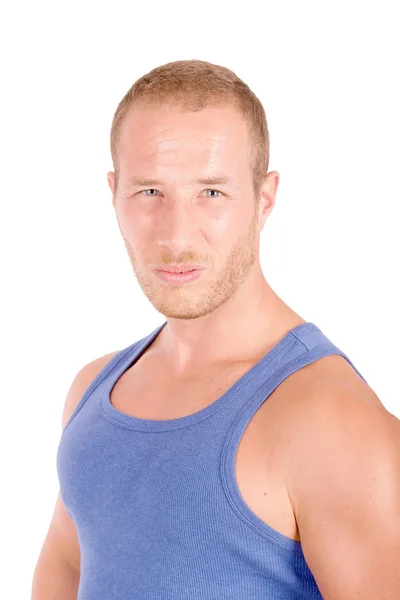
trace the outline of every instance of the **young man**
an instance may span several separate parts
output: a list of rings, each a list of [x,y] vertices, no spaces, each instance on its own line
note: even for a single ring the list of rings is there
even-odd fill
[[[279,179],[278,171],[268,172],[269,146],[267,123],[262,105],[244,82],[228,69],[202,61],[179,61],[158,67],[137,81],[118,105],[110,134],[114,171],[107,174],[118,224],[134,271],[144,294],[167,320],[145,338],[85,365],[73,381],[65,404],[63,430],[57,456],[60,492],[34,576],[32,600],[69,599],[89,600],[174,599],[270,599],[394,600],[400,597],[400,422],[385,407],[347,356],[328,339],[316,325],[303,319],[275,293],[264,278],[259,259],[259,235],[275,203]]]

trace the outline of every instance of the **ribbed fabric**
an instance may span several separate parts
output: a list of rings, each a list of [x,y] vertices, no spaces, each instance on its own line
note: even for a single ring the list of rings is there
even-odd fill
[[[235,480],[235,458],[240,439],[251,418],[278,385],[294,372],[324,356],[335,354],[343,356],[359,375],[365,380],[346,355],[340,350],[311,322],[302,323],[290,331],[225,393],[209,406],[191,415],[169,420],[154,420],[131,417],[116,409],[110,402],[110,391],[117,380],[140,356],[166,324],[165,322],[148,336],[117,353],[89,385],[62,433],[57,452],[57,470],[63,501],[76,526],[81,550],[81,575],[77,600],[313,600],[322,598],[314,578],[305,561],[300,544],[267,525],[253,513],[243,500]]]

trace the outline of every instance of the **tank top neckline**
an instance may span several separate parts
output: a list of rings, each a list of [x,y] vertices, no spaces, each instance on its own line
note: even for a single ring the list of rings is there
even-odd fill
[[[209,417],[222,408],[235,396],[262,370],[272,363],[279,354],[291,343],[298,340],[296,333],[305,334],[319,329],[314,323],[307,321],[296,326],[287,332],[265,355],[247,371],[224,393],[209,405],[194,413],[181,417],[165,420],[159,420],[136,417],[123,412],[112,405],[111,400],[111,391],[117,381],[140,357],[161,331],[168,321],[166,321],[138,343],[134,344],[121,353],[117,355],[117,361],[112,367],[104,382],[102,393],[98,397],[97,404],[100,415],[113,424],[129,430],[138,430],[152,432],[160,432],[180,429],[192,425]]]

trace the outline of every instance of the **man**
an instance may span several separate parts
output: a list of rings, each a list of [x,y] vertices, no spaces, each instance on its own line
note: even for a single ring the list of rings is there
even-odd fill
[[[400,422],[385,407],[350,360],[316,325],[303,319],[274,292],[265,279],[259,262],[259,235],[274,205],[280,173],[268,172],[269,145],[267,124],[261,102],[232,71],[201,60],[179,61],[158,67],[137,81],[118,106],[110,135],[114,172],[107,173],[118,224],[136,276],[146,297],[167,320],[142,340],[85,365],[74,380],[65,403],[62,434],[56,458],[61,491],[34,575],[32,600],[68,599],[95,600],[168,599],[257,599],[394,600],[400,597]]]

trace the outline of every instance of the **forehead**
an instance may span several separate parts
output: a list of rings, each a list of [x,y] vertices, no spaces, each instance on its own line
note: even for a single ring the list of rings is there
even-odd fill
[[[121,174],[143,173],[146,167],[151,169],[167,167],[171,169],[193,165],[196,170],[227,167],[229,169],[248,169],[250,143],[247,123],[239,111],[232,106],[216,107],[208,107],[196,112],[184,111],[176,107],[151,105],[136,107],[127,114],[121,130],[118,145],[118,160]]]

